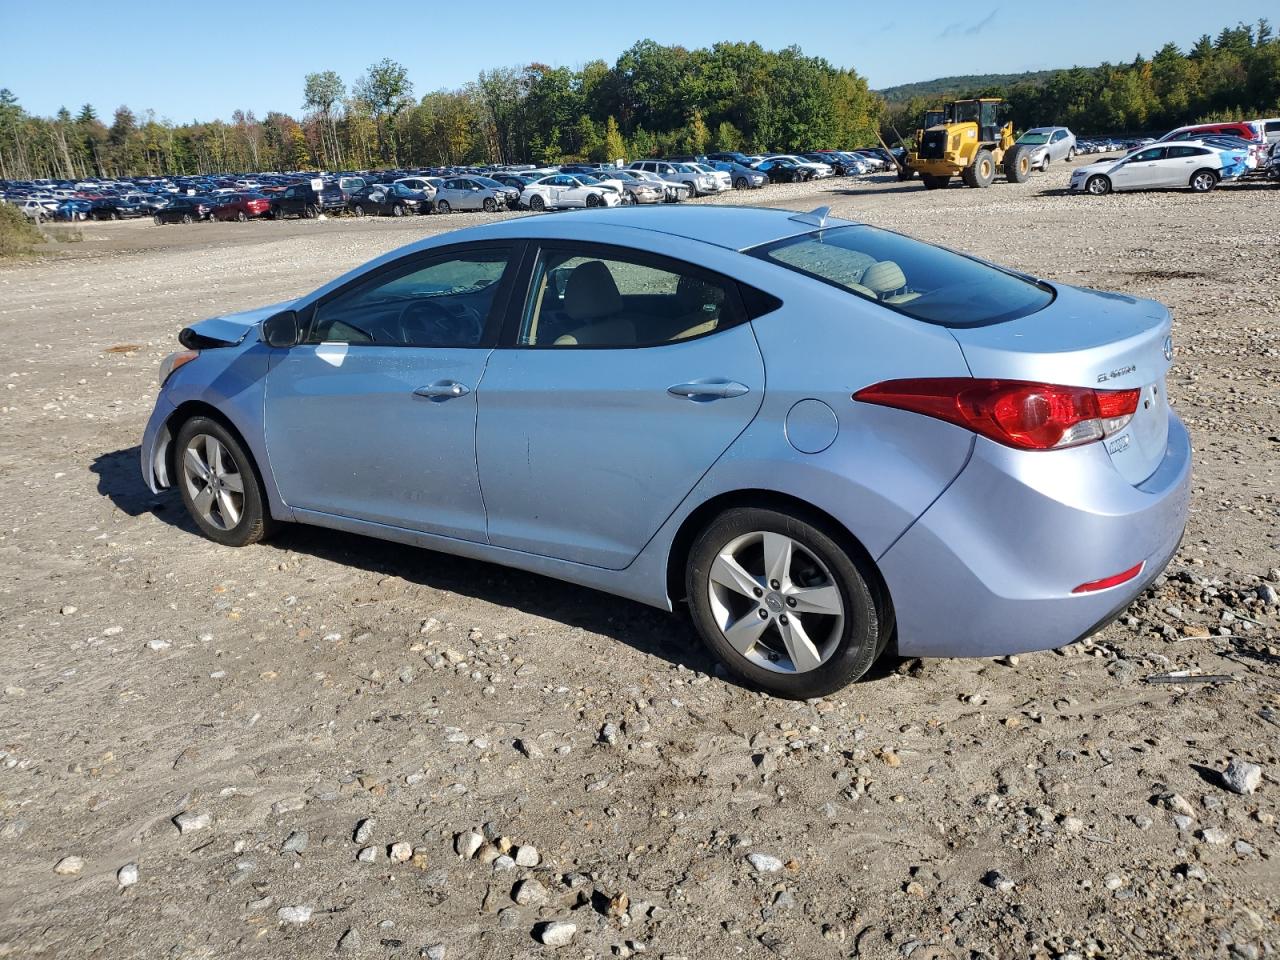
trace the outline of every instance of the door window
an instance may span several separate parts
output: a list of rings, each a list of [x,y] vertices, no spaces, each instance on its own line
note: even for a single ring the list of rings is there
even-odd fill
[[[740,322],[745,316],[736,283],[691,265],[648,255],[601,248],[600,252],[567,247],[542,250],[534,269],[531,290],[518,341],[521,346],[569,348],[578,347],[614,348],[654,346],[706,335]]]
[[[402,265],[378,273],[372,280],[343,291],[317,306],[307,343],[340,342],[352,344],[423,347],[470,347],[482,344],[499,287],[510,259],[509,248],[488,248],[451,255],[407,258]]]
[[[1163,159],[1165,148],[1151,148],[1135,155],[1131,158],[1131,162],[1148,162]]]

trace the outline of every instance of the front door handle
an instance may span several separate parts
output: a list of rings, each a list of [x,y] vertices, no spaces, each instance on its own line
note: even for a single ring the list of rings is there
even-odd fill
[[[466,396],[470,391],[468,387],[458,382],[450,380],[443,380],[415,389],[412,396],[437,401],[441,401]]]
[[[715,399],[739,397],[749,392],[749,388],[742,383],[717,379],[715,380],[697,381],[677,384],[670,386],[667,392],[674,396],[684,397],[697,402],[702,402]]]

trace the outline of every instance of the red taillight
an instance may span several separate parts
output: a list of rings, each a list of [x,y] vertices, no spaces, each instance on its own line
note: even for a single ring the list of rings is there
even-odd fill
[[[1137,410],[1139,389],[1105,391],[1088,388],[999,379],[949,378],[924,378],[887,381],[864,388],[852,396],[854,400],[907,410],[951,422],[1007,446],[1030,450],[1060,449],[1099,440],[1123,428]]]
[[[1105,578],[1081,584],[1072,590],[1073,594],[1092,592],[1106,589],[1120,585],[1133,579],[1140,574],[1145,565],[1145,560],[1124,571]]]

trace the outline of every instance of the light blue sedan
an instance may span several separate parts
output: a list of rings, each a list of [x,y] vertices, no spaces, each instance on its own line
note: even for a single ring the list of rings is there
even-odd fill
[[[887,646],[912,656],[993,655],[1059,646],[1093,631],[1124,608],[1163,568],[1177,547],[1187,514],[1192,449],[1164,391],[1172,354],[1169,313],[1160,303],[1039,280],[873,227],[813,214],[729,207],[648,208],[508,220],[441,235],[387,254],[295,301],[194,323],[161,369],[161,391],[141,445],[142,473],[153,491],[175,486],[199,529],[219,544],[246,546],[288,521],[350,531],[529,570],[671,610],[686,604],[701,636],[736,678],[786,697],[826,695],[862,675]]]

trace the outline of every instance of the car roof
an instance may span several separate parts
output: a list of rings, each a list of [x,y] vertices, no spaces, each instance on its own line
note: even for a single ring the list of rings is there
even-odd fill
[[[572,214],[573,222],[617,226],[672,235],[732,250],[743,250],[782,239],[814,231],[818,224],[795,219],[799,214],[795,211],[739,206],[692,206],[658,205],[649,207],[599,208],[576,211]],[[564,217],[522,217],[479,226],[460,231],[454,236],[460,241],[515,237],[536,239],[561,236]],[[828,217],[826,227],[851,225],[853,221]]]

